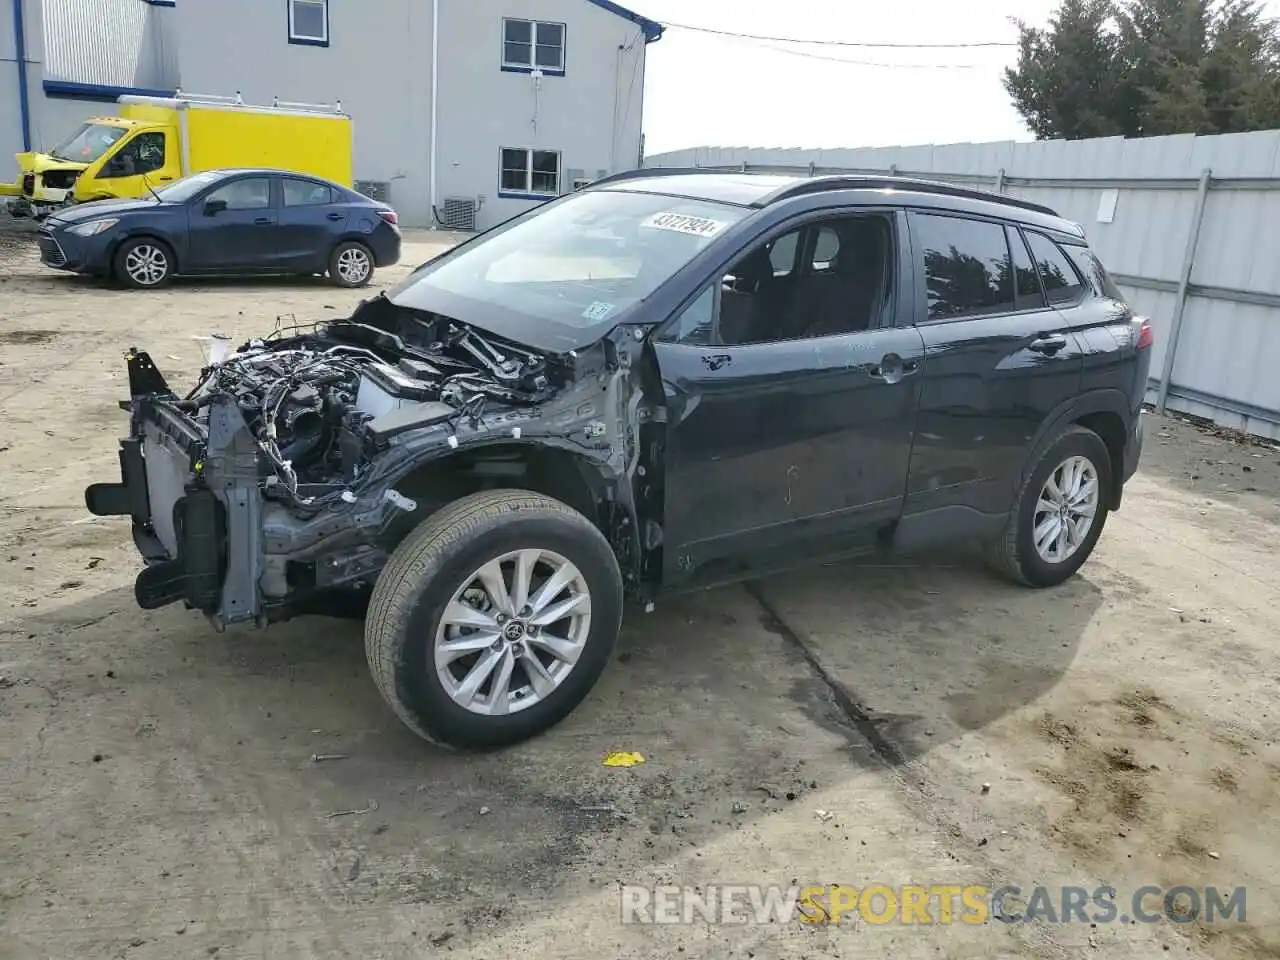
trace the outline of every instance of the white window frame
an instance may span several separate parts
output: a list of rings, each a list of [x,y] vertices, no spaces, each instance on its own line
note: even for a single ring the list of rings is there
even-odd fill
[[[550,199],[561,195],[560,185],[563,174],[563,156],[562,151],[543,148],[523,147],[501,147],[499,151],[499,169],[498,192],[500,197]],[[533,157],[534,153],[548,153],[556,156],[556,185],[554,191],[548,192],[533,189]],[[506,187],[503,183],[504,166],[503,159],[504,153],[509,152],[523,152],[525,156],[524,170],[525,174],[525,185],[520,189]]]
[[[288,7],[288,39],[290,43],[309,45],[328,46],[330,41],[329,32],[329,0],[286,0]],[[319,36],[298,33],[295,22],[295,12],[298,4],[314,7],[319,7],[323,16],[323,34]]]
[[[504,17],[501,24],[501,66],[505,69],[523,72],[531,72],[538,70],[555,75],[564,75],[567,57],[567,25],[559,22],[531,20],[513,17]],[[508,60],[506,56],[507,28],[508,23],[524,23],[530,25],[530,60],[526,63]],[[539,30],[543,27],[556,27],[560,29],[559,62],[558,66],[540,66],[537,62],[537,54]]]

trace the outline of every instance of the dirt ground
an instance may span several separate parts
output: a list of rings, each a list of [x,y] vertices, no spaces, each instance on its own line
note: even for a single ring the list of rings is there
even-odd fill
[[[40,268],[28,232],[0,231],[0,952],[4,960],[468,956],[657,957],[1280,957],[1280,746],[1280,612],[1280,449],[1234,443],[1178,421],[1150,418],[1144,464],[1083,573],[1057,590],[1037,592],[1006,585],[963,556],[916,565],[836,565],[675,601],[629,617],[615,662],[586,703],[557,730],[517,748],[485,755],[448,755],[419,742],[384,707],[366,673],[359,624],[312,619],[220,634],[182,608],[139,612],[131,594],[138,563],[123,520],[90,518],[82,502],[86,483],[115,477],[126,347],[145,346],[175,383],[187,383],[201,364],[196,337],[218,329],[240,337],[271,330],[278,316],[309,320],[339,315],[359,298],[317,282],[181,283],[162,293],[126,293]],[[1123,903],[1142,885],[1247,886],[1246,922],[893,925],[622,925],[617,884],[793,883],[1115,886]],[[601,766],[610,749],[640,750],[648,762],[628,769]],[[408,243],[406,264],[420,262],[439,240],[422,233]]]

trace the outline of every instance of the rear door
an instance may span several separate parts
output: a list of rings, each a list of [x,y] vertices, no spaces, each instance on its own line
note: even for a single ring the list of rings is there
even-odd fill
[[[867,544],[901,512],[919,390],[923,340],[913,325],[895,326],[894,318],[909,310],[913,290],[902,281],[904,214],[881,211],[863,215],[815,220],[797,228],[778,228],[720,271],[663,332],[655,346],[667,407],[664,533],[664,582],[668,585],[740,574],[744,567],[784,566],[798,559],[835,554]],[[834,235],[878,234],[883,242],[874,254],[846,255],[837,269],[829,240]]]
[[[334,191],[327,184],[307,178],[287,176],[281,178],[281,203],[277,236],[281,267],[290,271],[309,272],[320,272],[326,269],[328,256],[333,244],[330,238],[339,236],[348,218],[348,207],[335,202]]]
[[[1010,509],[1031,442],[1049,416],[1079,393],[1082,376],[1082,347],[1069,321],[1049,302],[1019,228],[999,221],[939,212],[911,212],[909,219],[919,294],[915,324],[925,342],[925,373],[905,511],[909,515],[938,511],[938,519],[968,525],[995,524]]]
[[[190,248],[188,262],[183,265],[185,272],[245,272],[268,271],[279,268],[278,238],[277,234],[279,193],[278,178],[267,175],[248,175],[227,182],[191,202],[188,213]]]

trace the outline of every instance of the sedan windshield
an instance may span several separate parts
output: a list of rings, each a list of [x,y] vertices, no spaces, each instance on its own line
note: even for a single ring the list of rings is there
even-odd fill
[[[69,138],[56,146],[49,154],[55,158],[82,163],[92,163],[97,160],[126,133],[126,128],[100,123],[86,122]]]
[[[490,234],[424,265],[387,293],[391,300],[406,307],[421,307],[437,290],[466,302],[577,328],[596,327],[649,296],[724,230],[747,215],[748,209],[699,200],[614,190],[588,190],[523,216]]]
[[[180,179],[156,191],[156,196],[165,201],[179,203],[188,200],[201,190],[219,181],[224,176],[216,172],[205,172],[190,175]]]

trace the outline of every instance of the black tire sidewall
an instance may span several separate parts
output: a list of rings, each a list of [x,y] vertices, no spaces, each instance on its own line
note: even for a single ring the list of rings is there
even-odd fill
[[[373,278],[376,267],[372,250],[366,245],[358,241],[343,241],[334,248],[329,259],[328,272],[331,279],[338,286],[349,289],[356,289],[369,285]],[[338,266],[339,257],[343,251],[354,248],[362,250],[368,259],[369,265],[369,273],[361,283],[351,284],[342,279]]]
[[[563,517],[551,515],[524,517],[507,515],[501,525],[486,530],[447,557],[430,571],[405,621],[394,672],[397,696],[432,735],[450,744],[479,748],[500,746],[523,740],[558,723],[583,700],[609,661],[623,615],[621,579],[613,553],[603,538]],[[452,702],[435,672],[434,649],[436,631],[445,606],[466,578],[495,557],[521,549],[549,549],[571,561],[585,577],[591,598],[591,625],[586,645],[572,672],[545,701],[499,718],[474,714]]]
[[[118,282],[133,289],[152,290],[166,286],[174,276],[176,265],[172,248],[165,242],[149,237],[136,237],[124,241],[117,249],[113,257],[113,272]],[[158,247],[167,257],[167,272],[161,280],[154,284],[147,285],[138,282],[127,273],[124,264],[128,252],[137,246],[145,244]]]
[[[1112,466],[1106,445],[1095,433],[1082,429],[1075,429],[1062,436],[1046,450],[1028,481],[1020,499],[1017,536],[1018,554],[1023,575],[1034,586],[1050,586],[1059,584],[1074,575],[1090,556],[1104,528],[1108,512],[1109,492],[1111,488]],[[1067,459],[1075,456],[1085,456],[1094,466],[1100,487],[1100,494],[1097,512],[1085,541],[1071,557],[1060,563],[1049,563],[1040,557],[1034,544],[1034,516],[1040,493],[1049,476]]]

